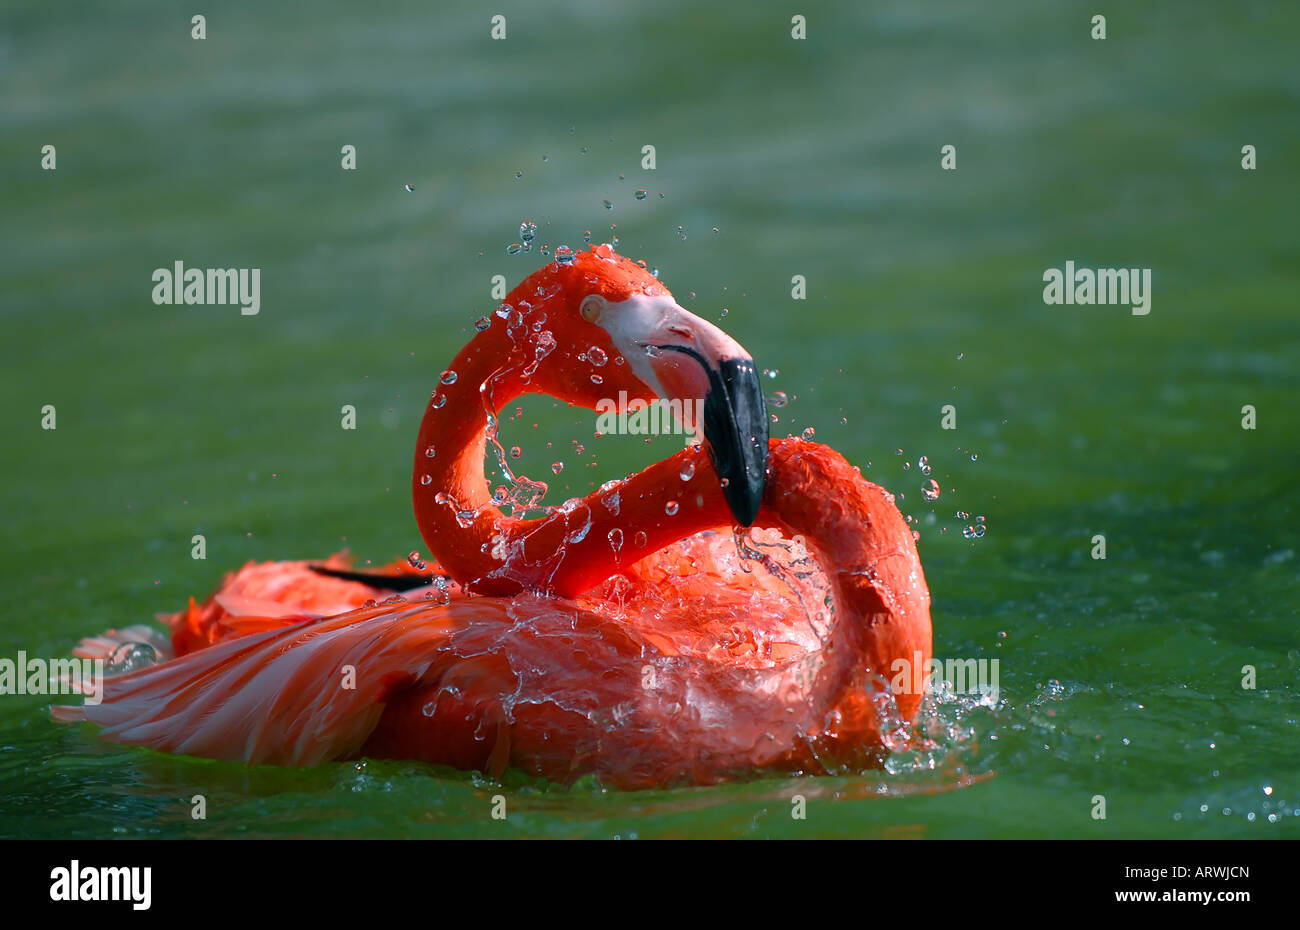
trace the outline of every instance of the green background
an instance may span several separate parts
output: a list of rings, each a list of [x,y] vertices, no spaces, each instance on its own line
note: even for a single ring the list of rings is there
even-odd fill
[[[248,559],[319,557],[341,548],[379,564],[419,546],[407,491],[416,425],[437,376],[489,307],[492,275],[517,283],[546,259],[505,253],[526,218],[550,246],[619,237],[623,253],[647,260],[686,307],[727,327],[792,398],[773,433],[814,428],[918,519],[939,656],[999,658],[1003,702],[994,710],[957,698],[936,708],[940,751],[887,772],[630,794],[505,776],[509,820],[488,819],[493,785],[469,774],[395,762],[331,764],[307,771],[253,769],[99,744],[92,731],[51,724],[42,697],[0,697],[0,836],[583,836],[1268,837],[1300,835],[1297,608],[1298,372],[1296,208],[1300,201],[1298,8],[1293,2],[935,3],[499,3],[496,8],[391,2],[207,5],[206,41],[190,39],[190,10],[164,3],[56,4],[11,0],[0,13],[0,184],[3,196],[0,495],[4,579],[0,654],[64,655],[79,637],[176,609]],[[534,399],[503,439],[524,446],[523,472],[548,479],[551,460],[567,462],[552,495],[578,494],[671,453],[675,440],[591,439],[594,417]],[[1042,272],[1065,263],[1152,268],[1152,310],[1043,305]],[[151,272],[178,259],[192,267],[261,267],[262,309],[153,306]],[[945,490],[933,506],[920,499],[919,455]],[[987,535],[967,541],[955,511],[986,516]],[[489,14],[507,15],[507,40],[489,39]],[[1108,13],[1108,39],[1090,39],[1093,13]],[[956,145],[958,170],[940,171],[939,148]],[[190,796],[208,797],[208,820],[190,820]],[[807,16],[808,39],[790,39],[791,13]],[[957,406],[958,430],[940,430],[941,405]],[[190,559],[192,534],[207,535],[207,561]],[[356,405],[358,429],[339,429],[341,405]],[[809,798],[807,821],[790,818],[793,793]],[[793,274],[807,276],[808,300],[790,300]],[[1241,170],[1242,145],[1257,146],[1258,170]],[[343,144],[357,146],[357,170],[340,170]],[[44,144],[57,146],[57,171],[40,170]],[[657,170],[640,169],[643,144],[656,145]],[[57,407],[57,431],[39,427],[44,404]],[[1107,560],[1089,557],[1095,533],[1107,537]],[[1244,404],[1257,408],[1258,429],[1241,429]],[[1257,668],[1258,689],[1241,688],[1243,665]],[[1096,794],[1107,797],[1107,820],[1091,818]]]

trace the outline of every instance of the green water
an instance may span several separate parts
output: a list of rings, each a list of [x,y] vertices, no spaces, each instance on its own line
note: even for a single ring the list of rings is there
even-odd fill
[[[468,774],[405,763],[332,764],[307,771],[253,769],[99,744],[92,731],[49,723],[41,696],[0,698],[0,836],[1279,837],[1300,835],[1297,464],[1300,435],[1296,212],[1300,199],[1300,74],[1293,65],[1300,11],[1293,3],[1129,2],[1112,9],[1105,42],[1088,38],[1095,3],[800,3],[809,38],[790,40],[791,4],[745,3],[729,14],[692,4],[506,3],[507,40],[489,39],[489,11],[438,4],[223,4],[209,10],[206,41],[190,39],[189,13],[166,3],[60,4],[14,0],[0,14],[0,185],[3,189],[0,491],[5,589],[0,654],[64,655],[79,637],[176,609],[248,559],[315,557],[346,547],[360,560],[386,561],[419,545],[407,498],[412,441],[429,390],[490,299],[492,275],[518,281],[545,259],[505,253],[523,218],[539,223],[538,241],[581,247],[584,229],[655,266],[683,304],[729,329],[792,398],[774,432],[815,429],[918,518],[939,656],[999,659],[1002,705],[941,710],[954,731],[939,769],[631,794],[544,784],[511,772],[500,786]],[[578,493],[669,454],[673,440],[590,439],[593,417],[536,400],[504,433],[530,475],[567,462],[553,494]],[[262,311],[153,305],[151,272],[179,259],[194,267],[260,267]],[[1152,268],[1152,308],[1044,306],[1042,272],[1065,264]],[[920,498],[922,454],[944,491],[933,505]],[[42,145],[57,146],[57,171],[40,170]],[[358,429],[339,429],[341,405],[356,406]],[[357,170],[339,169],[343,144],[357,146]],[[939,169],[944,144],[957,146],[957,171]],[[207,561],[191,559],[192,534],[207,536]],[[807,277],[807,301],[790,300],[794,274]],[[506,821],[488,816],[496,793],[509,799]],[[940,429],[942,405],[956,406],[957,430]],[[792,794],[808,798],[807,820],[791,818]],[[1257,147],[1258,170],[1241,170],[1244,144]],[[207,820],[190,818],[193,795],[207,797]],[[644,144],[656,146],[657,170],[641,170]],[[40,429],[45,404],[57,408],[57,430]],[[1107,559],[1091,558],[1094,535],[1106,536]],[[1257,429],[1241,428],[1245,404],[1257,409]],[[981,515],[984,538],[961,535]]]

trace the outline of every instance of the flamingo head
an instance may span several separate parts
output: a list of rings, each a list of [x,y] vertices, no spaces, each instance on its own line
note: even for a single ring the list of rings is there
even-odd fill
[[[589,410],[625,412],[635,402],[665,401],[686,428],[702,433],[731,512],[741,525],[752,525],[762,499],[766,478],[769,428],[766,405],[752,357],[740,344],[716,326],[683,309],[645,265],[618,255],[610,245],[601,245],[577,254],[570,263],[554,261],[525,280],[507,299],[515,323],[513,340],[535,389]]]

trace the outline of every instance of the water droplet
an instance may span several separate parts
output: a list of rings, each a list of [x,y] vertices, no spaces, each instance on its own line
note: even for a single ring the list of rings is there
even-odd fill
[[[645,200],[647,196],[647,191],[644,189],[638,189],[635,194],[635,198],[638,200]]]
[[[442,393],[436,392],[431,397],[431,406],[435,409],[440,409],[446,404],[446,397]]]
[[[603,350],[595,346],[591,346],[586,353],[588,361],[593,365],[597,367],[605,365],[607,361],[607,355]]]
[[[675,515],[678,510],[678,503],[675,501],[668,501],[665,505],[665,513],[670,516]]]
[[[421,557],[418,550],[412,550],[408,555],[407,560],[408,564],[414,567],[421,562]]]
[[[969,525],[963,529],[962,533],[965,538],[970,539],[981,538],[985,533],[985,527],[982,525]]]
[[[584,231],[584,243],[590,243],[591,237],[591,230],[589,229]]]
[[[591,382],[598,385],[603,383],[603,379],[600,375],[592,374],[590,377]]]
[[[431,484],[432,480],[431,476],[425,474],[420,478],[422,486],[427,486]]]
[[[840,421],[842,425],[847,425],[848,421],[846,417],[841,417]]]
[[[525,220],[520,223],[520,237],[525,243],[529,243],[535,238],[537,227],[535,222]]]
[[[910,470],[911,466],[910,461],[904,461],[902,466],[903,470]]]
[[[521,456],[522,452],[521,447],[517,445],[516,446],[512,446],[509,453],[511,457],[517,459]]]
[[[687,238],[687,234],[683,226],[678,225],[677,229],[681,240],[685,241]]]
[[[603,204],[606,210],[612,210],[614,205],[612,201],[608,199],[603,200]]]
[[[940,496],[941,490],[939,484],[931,479],[921,486],[922,495],[926,501],[936,501]]]
[[[474,324],[476,331],[481,332],[487,330],[491,325],[489,317],[483,316],[477,319]]]
[[[561,264],[571,264],[575,259],[575,254],[573,250],[566,245],[560,245],[555,251],[555,257],[557,262]]]
[[[517,180],[522,178],[524,176],[523,175],[522,171],[516,171],[515,176]]]
[[[619,552],[623,544],[623,533],[621,529],[617,528],[610,530],[608,537],[613,553]]]
[[[557,461],[552,464],[551,468],[553,472],[558,475],[563,471],[564,465],[562,461]]]
[[[812,426],[805,428],[802,432],[802,438],[806,441],[811,441],[815,435],[815,430]]]
[[[923,475],[928,476],[932,473],[932,469],[928,462],[928,457],[924,456],[920,456],[917,463]]]
[[[645,547],[647,543],[647,536],[643,531],[638,531],[633,538],[633,542],[636,547],[641,548]]]
[[[440,377],[440,382],[444,385],[450,385],[455,383],[457,379],[457,375],[455,371],[451,370],[445,370]]]
[[[688,461],[683,464],[679,474],[682,481],[688,481],[695,475],[695,463]]]
[[[720,318],[725,318],[729,315],[729,308],[723,308],[720,312]]]
[[[779,408],[786,406],[788,403],[788,396],[783,392],[778,391],[773,394],[769,401],[771,406]]]
[[[111,675],[122,674],[155,664],[158,660],[157,651],[148,643],[128,642],[120,645],[114,649],[105,665],[104,672]]]
[[[972,462],[977,461],[979,457],[979,453],[971,453],[971,454],[970,458]]]
[[[429,445],[425,451],[425,455],[427,458],[431,458],[435,457],[435,448],[433,445]]]

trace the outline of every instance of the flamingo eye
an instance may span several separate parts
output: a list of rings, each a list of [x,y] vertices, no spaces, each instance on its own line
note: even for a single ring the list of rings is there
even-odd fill
[[[604,298],[597,294],[590,294],[583,299],[580,305],[580,313],[584,320],[590,323],[595,323],[606,306],[606,302]]]

